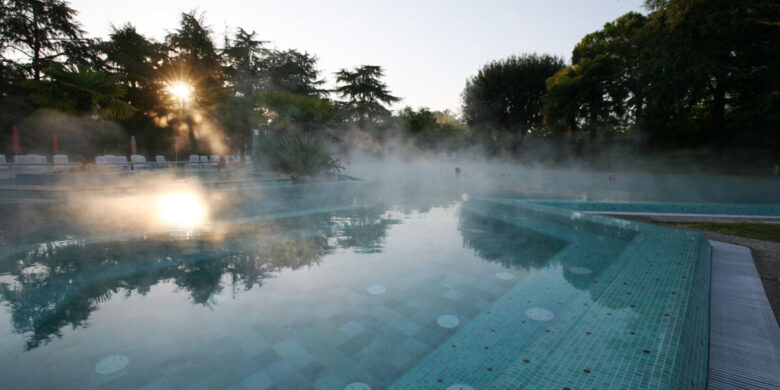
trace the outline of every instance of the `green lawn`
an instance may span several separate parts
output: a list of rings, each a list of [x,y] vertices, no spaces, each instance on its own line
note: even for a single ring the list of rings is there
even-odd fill
[[[724,223],[702,222],[694,222],[692,223],[679,223],[679,227],[715,232],[742,237],[775,242],[780,243],[780,224],[758,223]]]

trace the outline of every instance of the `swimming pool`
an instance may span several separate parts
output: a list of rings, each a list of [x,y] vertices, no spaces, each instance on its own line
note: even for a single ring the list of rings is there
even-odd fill
[[[709,299],[709,244],[698,234],[596,216],[523,202],[505,202],[462,193],[456,186],[421,196],[415,187],[400,187],[390,195],[362,182],[232,189],[227,205],[205,225],[182,229],[130,231],[73,220],[69,213],[58,220],[60,204],[43,204],[35,213],[46,216],[19,231],[5,230],[0,261],[0,376],[10,388],[187,388],[446,389],[458,384],[476,389],[555,388],[704,388],[706,382]],[[214,202],[228,195],[216,190],[208,194]]]

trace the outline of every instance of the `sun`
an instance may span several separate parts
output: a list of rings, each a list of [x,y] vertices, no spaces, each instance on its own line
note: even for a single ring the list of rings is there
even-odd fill
[[[170,94],[174,96],[177,100],[181,101],[186,102],[190,101],[192,97],[193,87],[189,84],[185,82],[180,81],[176,81],[168,84],[167,89]]]

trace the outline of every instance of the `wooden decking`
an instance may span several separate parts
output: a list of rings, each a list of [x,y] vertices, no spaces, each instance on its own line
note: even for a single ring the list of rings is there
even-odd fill
[[[780,389],[780,331],[748,248],[720,242],[712,241],[712,275],[710,328],[710,348],[708,388],[713,390],[728,389]]]

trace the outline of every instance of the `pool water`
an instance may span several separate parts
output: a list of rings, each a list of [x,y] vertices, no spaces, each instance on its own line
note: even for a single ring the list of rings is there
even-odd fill
[[[18,389],[60,388],[165,389],[171,388],[296,389],[446,389],[459,384],[477,389],[556,388],[704,388],[706,381],[709,296],[709,246],[700,235],[527,203],[489,200],[453,193],[418,200],[408,188],[395,197],[375,194],[359,183],[354,191],[345,191],[344,186],[319,187],[305,191],[281,189],[283,196],[242,196],[210,224],[187,232],[169,231],[109,233],[55,220],[37,233],[28,226],[24,238],[7,231],[7,239],[0,256],[0,372],[5,387]]]

